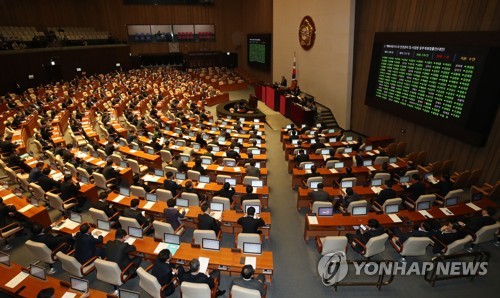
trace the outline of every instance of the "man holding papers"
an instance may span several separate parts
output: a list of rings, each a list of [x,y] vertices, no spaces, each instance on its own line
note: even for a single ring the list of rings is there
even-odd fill
[[[105,246],[105,252],[108,261],[117,263],[121,270],[125,269],[130,263],[134,263],[134,268],[130,270],[130,273],[133,274],[140,264],[142,259],[139,255],[132,258],[128,254],[136,251],[136,247],[125,242],[128,237],[127,232],[122,228],[116,230],[115,236],[115,240],[108,241]]]
[[[198,229],[207,230],[213,230],[217,236],[220,230],[221,222],[210,216],[210,210],[209,205],[206,203],[201,206],[201,209],[203,213],[203,214],[198,215]]]
[[[182,213],[176,208],[175,207],[175,199],[168,199],[167,204],[168,208],[164,208],[164,213],[166,220],[166,222],[170,224],[175,231],[182,223],[180,219],[185,217],[186,212],[184,209]]]
[[[238,219],[237,223],[241,225],[242,227],[242,232],[245,233],[263,233],[257,229],[265,225],[265,223],[263,219],[259,217],[255,218],[255,208],[253,207],[249,207],[247,211],[247,215]]]
[[[74,257],[82,264],[86,263],[90,259],[95,256],[105,257],[104,251],[100,248],[97,248],[97,244],[103,243],[103,236],[99,235],[97,239],[93,237],[90,233],[90,228],[89,224],[85,223],[80,226],[80,230],[75,236],[75,250]]]
[[[218,286],[220,278],[220,270],[213,270],[209,275],[207,270],[204,272],[200,272],[200,261],[196,258],[191,260],[190,265],[190,270],[187,272],[182,272],[184,271],[182,267],[179,268],[179,278],[181,282],[202,283],[208,284],[211,289]],[[221,296],[225,294],[226,290],[217,290],[217,296]]]

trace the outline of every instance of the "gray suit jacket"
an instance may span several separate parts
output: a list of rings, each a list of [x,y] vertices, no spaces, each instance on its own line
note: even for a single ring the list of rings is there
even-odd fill
[[[259,291],[262,297],[263,296],[266,294],[264,290],[264,284],[255,279],[248,280],[244,280],[244,279],[240,277],[238,278],[233,280],[230,288],[232,288],[233,285],[237,285],[248,289],[260,290]]]
[[[326,202],[331,201],[329,194],[326,191],[322,190],[318,190],[316,191],[312,191],[308,193],[308,196],[314,201],[312,202],[319,201],[324,201]]]

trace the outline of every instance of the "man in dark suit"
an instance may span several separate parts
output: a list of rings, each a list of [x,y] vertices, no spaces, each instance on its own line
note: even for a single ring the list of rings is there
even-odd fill
[[[231,186],[229,182],[225,182],[222,189],[214,193],[214,196],[218,196],[228,198],[232,204],[233,200],[233,196],[235,193],[235,188]]]
[[[150,223],[150,221],[144,216],[140,210],[137,210],[139,203],[139,199],[135,198],[131,200],[131,203],[130,208],[126,208],[123,213],[123,216],[136,219],[139,224],[139,225],[143,226]]]
[[[244,265],[241,272],[241,277],[235,279],[231,281],[230,290],[235,285],[245,288],[259,291],[262,297],[266,296],[265,280],[265,276],[260,273],[256,279],[253,278],[254,272],[252,265]]]
[[[195,163],[195,164],[192,169],[193,171],[197,171],[202,175],[207,175],[207,171],[203,168],[202,163],[202,161],[200,157],[198,157],[194,159]]]
[[[374,219],[368,219],[368,225],[365,231],[361,228],[357,230],[356,234],[352,234],[348,233],[346,236],[349,242],[354,249],[359,252],[363,250],[362,246],[356,243],[354,240],[355,238],[365,245],[373,237],[381,236],[384,232],[384,228],[379,224],[378,220]]]
[[[393,183],[394,182],[390,179],[387,179],[385,183],[387,187],[381,191],[379,193],[377,196],[376,202],[380,204],[382,206],[387,199],[397,198],[397,192],[392,189]]]
[[[437,189],[438,187],[438,191],[439,192],[435,193],[444,198],[448,193],[449,191],[453,190],[453,184],[454,184],[451,180],[450,174],[446,173],[442,175],[442,180],[439,181],[436,185]]]
[[[3,140],[0,144],[0,148],[4,154],[12,154],[14,151],[19,145],[20,144],[16,144],[12,143],[12,136],[7,136],[4,141]]]
[[[61,183],[49,177],[50,172],[51,172],[50,168],[45,168],[41,171],[43,175],[39,178],[38,183],[41,188],[46,192],[53,189],[60,190],[61,186]]]
[[[259,217],[255,218],[255,208],[250,206],[247,210],[247,215],[242,217],[238,219],[237,223],[241,225],[242,227],[242,232],[245,233],[257,233],[261,234],[262,232],[258,230],[261,227],[265,225],[265,223],[263,219]]]
[[[460,221],[457,223],[468,231],[475,234],[478,231],[483,227],[485,226],[492,225],[496,223],[496,220],[492,217],[496,214],[496,209],[493,207],[488,206],[481,211],[481,216],[475,216],[463,221]]]
[[[434,235],[434,240],[433,253],[441,253],[444,248],[448,245],[459,239],[463,239],[467,234],[466,232],[459,223],[449,222],[442,226],[439,232]]]
[[[340,175],[338,179],[338,183],[341,184],[342,179],[347,178],[356,177],[355,174],[352,173],[352,169],[351,167],[347,167],[345,170],[347,171],[345,173]]]
[[[28,179],[28,182],[38,182],[39,179],[42,175],[42,170],[44,166],[44,163],[42,162],[38,162],[35,167],[30,171]]]
[[[409,187],[405,187],[405,189],[407,193],[407,197],[415,202],[421,195],[425,195],[426,193],[426,189],[425,185],[421,180],[419,175],[418,174],[414,174],[411,178],[411,184]]]
[[[165,288],[161,294],[162,297],[167,297],[175,292],[175,285],[171,282],[175,274],[177,274],[177,269],[172,268],[169,262],[171,258],[171,252],[167,249],[162,249],[158,254],[158,256],[153,265],[151,272],[152,275],[156,277],[157,280],[161,287],[166,285],[170,285]]]
[[[32,227],[32,231],[33,235],[31,240],[34,241],[46,244],[50,250],[54,250],[63,243],[67,243],[70,248],[73,244],[73,240],[71,235],[61,235],[55,236],[49,232],[51,230],[46,230],[38,223],[34,223]]]
[[[246,175],[256,177],[260,177],[260,169],[256,167],[256,162],[253,160],[251,160],[246,168]]]
[[[24,159],[21,158],[19,150],[16,148],[12,154],[11,153],[7,160],[7,165],[12,168],[13,167],[18,167],[22,169],[24,173],[28,173],[31,171],[31,167],[29,165],[25,164]]]
[[[120,179],[120,175],[118,171],[113,168],[113,162],[111,159],[106,162],[106,166],[103,169],[103,174],[106,180],[115,179],[117,180],[116,184],[119,184]]]
[[[423,222],[422,222],[418,228],[416,228],[411,231],[406,233],[402,233],[400,229],[397,227],[391,228],[391,230],[394,234],[393,239],[398,242],[402,244],[409,238],[412,237],[431,237],[433,236],[438,232],[433,229],[432,223],[425,221]]]
[[[181,224],[181,218],[184,218],[186,212],[183,207],[182,212],[181,212],[176,208],[175,207],[175,199],[168,199],[167,204],[168,208],[164,208],[164,213],[166,220],[166,222],[170,224],[175,231]]]
[[[108,157],[114,153],[115,149],[114,145],[112,140],[108,140],[108,142],[105,146],[104,151]]]
[[[353,189],[349,187],[349,188],[346,189],[346,194],[343,199],[342,202],[343,207],[346,209],[347,209],[350,203],[361,199],[361,197],[359,194],[355,193]]]
[[[210,210],[209,205],[205,203],[205,204],[202,205],[201,209],[203,213],[203,214],[198,215],[198,229],[207,230],[213,230],[216,234],[217,235],[220,230],[221,222],[210,216]]]
[[[200,268],[200,263],[198,259],[192,259],[190,263],[190,270],[187,272],[183,272],[183,270],[179,268],[179,277],[181,282],[200,283],[204,283],[208,285],[212,289],[218,286],[220,278],[220,270],[213,270],[208,276],[208,272],[199,272]],[[217,296],[221,296],[225,294],[226,290],[217,290]]]
[[[80,186],[78,183],[73,182],[71,174],[66,174],[64,177],[63,181],[61,184],[61,189],[60,198],[64,201],[74,197],[78,200],[78,207],[81,208],[84,204],[86,200],[85,197],[79,194]]]
[[[91,206],[96,209],[104,211],[108,217],[112,217],[117,211],[117,209],[113,207],[111,207],[109,203],[106,202],[106,199],[109,193],[105,191],[104,191],[99,194],[98,200],[97,202],[93,202]]]
[[[89,224],[85,223],[80,226],[80,230],[75,236],[75,250],[74,257],[82,264],[83,264],[93,257],[96,256],[105,257],[103,249],[97,247],[97,244],[103,243],[103,235],[98,235],[97,239],[93,237],[90,233],[90,228]],[[96,233],[100,233],[97,230]]]
[[[323,188],[323,183],[319,183],[317,186],[317,190],[315,191],[311,191],[308,193],[308,197],[314,202],[317,201],[322,201],[327,202],[331,201],[331,199],[328,192],[324,191]]]
[[[167,190],[171,191],[173,197],[175,197],[177,195],[177,191],[181,189],[181,187],[177,182],[173,180],[173,176],[174,176],[172,172],[167,172],[166,174],[166,178],[164,181],[164,188]]]
[[[297,156],[293,160],[297,162],[297,165],[300,165],[301,162],[304,162],[309,161],[309,155],[307,154],[306,153],[304,149],[300,149],[298,152]]]
[[[253,193],[253,188],[251,185],[247,185],[246,188],[246,194],[242,196],[240,200],[241,206],[243,206],[243,202],[246,200],[254,200],[259,199],[259,197],[258,195]]]
[[[128,266],[130,263],[134,263],[134,268],[130,270],[131,275],[139,266],[141,262],[141,257],[137,256],[130,258],[129,254],[136,251],[136,247],[125,242],[128,237],[127,232],[122,228],[116,230],[115,236],[115,240],[109,241],[105,244],[105,255],[107,256],[107,260],[113,262],[117,263],[121,270]]]
[[[228,158],[232,158],[236,160],[237,161],[241,158],[240,154],[236,151],[234,150],[235,146],[233,145],[231,145],[229,150],[226,153],[226,157]]]

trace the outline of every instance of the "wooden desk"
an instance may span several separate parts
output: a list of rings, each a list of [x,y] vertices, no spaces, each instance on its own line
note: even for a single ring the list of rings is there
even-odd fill
[[[31,298],[36,297],[39,291],[46,288],[53,287],[55,290],[55,297],[62,297],[67,292],[82,294],[60,285],[60,280],[47,275],[47,280],[43,281],[32,276],[27,277],[14,288],[10,288],[5,285],[7,283],[13,278],[21,272],[22,268],[20,265],[11,263],[10,268],[0,264],[1,275],[0,273],[0,287],[1,291],[17,297],[22,297]],[[90,297],[100,297],[105,298],[107,297],[107,293],[91,289],[90,290]],[[23,290],[18,293],[16,292],[24,286]],[[80,298],[80,295],[75,296]]]
[[[234,210],[225,210],[222,214],[221,223],[222,221],[221,230],[226,233],[236,234],[241,232],[241,227],[236,221],[245,214],[241,213],[238,213]],[[150,209],[145,209],[144,207],[148,202],[144,200],[140,200],[138,209],[143,210],[157,218],[164,219],[164,209],[168,208],[166,202],[160,201],[156,202]],[[195,206],[189,206],[189,211],[186,215],[186,220],[184,221],[184,225],[197,230],[197,225],[198,215],[202,214],[201,207]],[[113,204],[120,209],[129,208],[131,200],[135,197],[125,197],[118,202],[112,201],[120,195],[112,192],[107,196],[107,202]],[[271,216],[269,212],[261,212],[261,217],[267,225],[259,229],[266,238],[270,238],[271,222]]]
[[[242,183],[243,179],[246,175],[246,171],[245,167],[227,167],[216,164],[212,164],[208,165],[207,164],[205,169],[211,180],[215,180],[218,174],[228,175],[236,179],[237,183],[240,184]],[[267,185],[267,177],[268,173],[267,168],[260,168],[260,173],[261,173],[259,178],[264,181],[264,185]],[[193,162],[188,162],[187,167],[191,169],[196,164]]]
[[[29,205],[33,206],[27,210],[23,212],[17,212],[28,220],[32,222],[36,222],[40,224],[45,227],[50,226],[51,222],[48,212],[46,208],[41,206],[37,207],[28,203],[27,198],[23,197],[18,197],[14,195],[10,189],[0,189],[0,195],[3,199],[3,203],[7,205],[14,205],[18,211]]]
[[[127,146],[121,146],[119,149],[120,152],[125,154],[130,157],[137,160],[140,165],[145,164],[152,168],[161,169],[162,167],[162,162],[160,156],[155,154],[150,154],[143,152],[145,151],[137,150],[137,151],[132,149]]]
[[[429,220],[417,211],[401,210],[397,215],[402,219],[402,223],[394,223],[387,214],[378,214],[374,212],[370,212],[366,215],[360,216],[345,216],[341,214],[337,214],[327,217],[317,217],[318,224],[311,224],[308,217],[305,218],[304,239],[307,240],[311,237],[321,237],[339,235],[342,233],[355,231],[354,226],[358,226],[362,224],[367,225],[369,219],[377,219],[384,228],[398,226],[412,225]],[[438,207],[434,206],[428,211],[434,218],[439,220],[447,218],[452,218],[467,215],[479,214],[482,211],[476,211],[469,207],[464,203],[460,203],[456,206],[447,208],[454,214],[451,216],[445,215]],[[474,204],[482,208],[489,206],[497,207],[495,203],[489,200],[484,199]]]
[[[73,149],[71,152],[75,154],[75,157],[79,157],[80,158],[84,161],[98,167],[102,168],[106,165],[106,161],[103,160],[99,158],[95,157],[92,156],[82,152],[77,149]],[[119,173],[121,176],[123,181],[127,183],[128,185],[132,185],[133,183],[133,173],[131,169],[127,167],[128,168],[120,168]]]

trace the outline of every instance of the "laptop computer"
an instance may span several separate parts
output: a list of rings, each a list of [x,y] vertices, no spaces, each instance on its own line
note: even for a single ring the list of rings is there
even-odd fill
[[[154,202],[156,203],[158,201],[157,196],[157,194],[155,193],[146,193],[146,200],[150,202]]]
[[[10,255],[5,253],[1,251],[0,252],[0,264],[2,264],[8,267],[12,266],[11,265],[10,259]]]
[[[175,179],[180,180],[184,180],[186,179],[186,175],[185,173],[181,173],[177,172],[176,174],[175,172]]]
[[[357,207],[353,207],[352,210],[352,215],[366,215],[367,213],[367,207],[365,206],[359,206]]]
[[[400,184],[407,183],[409,183],[410,179],[410,177],[408,176],[401,176],[399,179]]]
[[[260,207],[262,206],[258,205],[246,205],[245,208],[245,213],[248,213],[248,208],[253,207],[254,207],[255,211],[255,214],[260,214]]]
[[[430,208],[431,206],[430,201],[422,201],[424,202],[419,202],[416,207],[416,211],[425,210],[431,209]]]
[[[154,175],[157,176],[163,177],[164,175],[164,171],[161,169],[155,169],[154,171]]]
[[[311,168],[314,164],[315,163],[305,163],[304,166],[304,170],[310,170]]]
[[[199,176],[198,182],[201,183],[210,183],[210,177],[208,176]]]
[[[337,142],[337,138],[329,138],[329,142],[332,143],[333,143]]]
[[[37,278],[45,281],[47,279],[46,276],[46,270],[45,268],[34,264],[30,264],[30,268],[29,269],[30,275]]]
[[[299,140],[297,139],[293,139],[291,142],[292,145],[297,145]]]
[[[84,293],[88,292],[89,288],[89,282],[88,280],[75,277],[71,276],[70,279],[70,288],[73,290]]]
[[[189,202],[188,199],[178,198],[176,200],[176,206],[183,207],[187,208],[189,206]]]
[[[319,184],[323,182],[319,181],[312,181],[310,184],[310,188],[313,189],[317,189]]]
[[[238,153],[240,153],[240,148],[238,147],[234,147],[233,150]]]
[[[140,150],[139,146],[137,145],[132,145],[132,149],[137,151]]]
[[[128,234],[130,237],[139,238],[143,238],[143,232],[142,228],[138,228],[129,226],[128,229]]]
[[[371,160],[364,160],[363,162],[363,166],[368,167],[368,166],[372,166],[373,165],[373,161]]]
[[[212,160],[208,158],[201,158],[201,161],[203,165],[210,165],[212,162]]]
[[[127,161],[121,161],[120,163],[120,167],[125,168],[129,167],[128,166],[128,165]]]
[[[228,183],[232,186],[235,186],[236,184],[236,179],[234,178],[227,178],[223,181]]]
[[[181,155],[180,158],[183,162],[189,162],[190,160],[189,156]]]
[[[353,137],[351,136],[347,136],[345,140],[348,141],[353,141]]]
[[[390,157],[389,159],[389,163],[397,163],[397,157]]]
[[[251,182],[251,186],[253,187],[260,188],[264,186],[264,181],[262,180],[252,180]]]
[[[220,151],[220,147],[218,146],[212,146],[212,152],[219,152]]]
[[[224,166],[229,167],[234,167],[236,166],[236,162],[234,161],[227,160],[224,162]]]
[[[353,148],[351,147],[345,147],[344,149],[344,153],[352,153],[353,152]]]
[[[343,189],[351,187],[352,189],[353,185],[353,181],[352,180],[348,180],[346,181],[341,181],[341,188],[345,188]]]
[[[336,162],[335,161],[334,166],[335,169],[344,168],[344,163],[342,162]]]
[[[256,162],[255,165],[255,167],[260,169],[261,167],[261,163],[260,162]]]
[[[475,192],[477,193],[473,193],[471,196],[471,202],[475,202],[479,201],[483,198],[483,194],[480,192]]]
[[[81,182],[86,184],[89,183],[89,180],[86,176],[80,175],[80,180]]]
[[[155,153],[155,152],[153,148],[147,148],[146,151],[147,155],[148,154],[154,155]]]
[[[447,198],[444,202],[444,206],[447,207],[451,207],[457,205],[458,205],[459,199],[458,197],[449,197],[451,198]]]
[[[211,202],[210,205],[210,209],[213,211],[218,211],[222,212],[224,209],[224,204],[222,203],[215,202]]]
[[[126,197],[130,196],[130,189],[126,187],[119,187],[119,194],[123,196],[127,196]]]
[[[197,150],[201,149],[201,145],[197,143],[193,143],[192,146],[193,149]]]
[[[111,225],[109,221],[105,221],[103,220],[97,219],[97,228],[104,231],[110,231]]]
[[[374,187],[378,187],[382,186],[382,179],[378,178],[376,179],[372,179],[371,182],[371,186]]]
[[[318,210],[317,216],[332,216],[333,214],[333,207],[319,207]]]
[[[70,220],[78,223],[82,223],[82,216],[79,214],[74,212],[70,212],[70,217],[69,215]]]
[[[219,251],[220,249],[220,242],[219,240],[204,238],[202,238],[202,248],[205,249],[211,250],[215,250]]]
[[[244,242],[243,245],[243,253],[246,254],[258,254],[258,255],[262,254],[262,244],[260,243]]]
[[[329,155],[330,153],[330,149],[321,149],[321,154],[324,155]]]
[[[261,154],[261,150],[259,149],[253,149],[251,153],[254,155],[260,155]]]
[[[373,146],[371,145],[367,145],[364,147],[364,151],[369,151],[373,150]]]
[[[384,213],[388,214],[392,214],[400,212],[399,211],[399,204],[389,204],[385,206],[385,208]]]
[[[180,236],[175,234],[165,233],[164,234],[164,239],[163,239],[165,243],[173,244],[178,245],[180,245]]]

